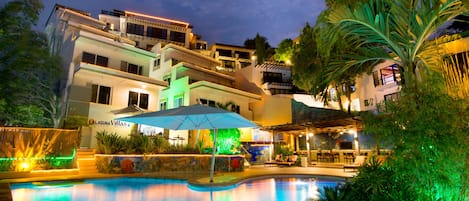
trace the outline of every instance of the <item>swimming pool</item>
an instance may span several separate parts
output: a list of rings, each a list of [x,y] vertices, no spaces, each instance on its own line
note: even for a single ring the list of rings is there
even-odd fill
[[[338,180],[330,179],[303,178],[298,177],[294,178],[271,178],[257,179],[222,189],[212,190],[205,188],[201,188],[191,187],[185,180],[144,178],[123,178],[101,179],[92,179],[80,181],[44,182],[13,184],[11,186],[13,201],[92,201],[183,201],[187,200],[196,201],[216,201],[247,200],[251,201],[276,200],[303,200],[317,199],[319,196],[319,190],[325,186],[335,186],[342,181]]]

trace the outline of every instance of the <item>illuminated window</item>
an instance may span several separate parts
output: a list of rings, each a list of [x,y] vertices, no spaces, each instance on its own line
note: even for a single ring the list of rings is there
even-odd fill
[[[149,94],[144,93],[140,93],[129,91],[128,105],[136,105],[141,108],[146,109],[148,109],[148,104]]]
[[[166,100],[162,101],[160,103],[160,110],[166,110],[167,108],[167,104]]]
[[[179,108],[177,107],[183,106],[183,95],[177,95],[179,96],[175,96],[174,99],[174,108]]]
[[[331,88],[329,91],[329,93],[328,100],[331,101],[338,101],[338,94],[335,88]]]
[[[394,65],[387,66],[383,68],[382,68],[378,71],[373,72],[373,78],[375,87],[379,85],[386,85],[395,83],[400,84],[401,80],[401,78],[399,70],[397,64],[392,64]]]
[[[400,95],[397,91],[397,93],[388,94],[384,96],[384,101],[386,102],[390,101],[395,102],[399,100]]]
[[[98,84],[93,84],[92,87],[91,102],[103,104],[110,104],[111,91],[111,87],[96,85]]]

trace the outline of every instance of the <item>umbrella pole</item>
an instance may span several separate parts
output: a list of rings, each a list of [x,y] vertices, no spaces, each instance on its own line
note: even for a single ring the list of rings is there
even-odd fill
[[[213,179],[214,169],[215,162],[216,146],[216,141],[217,133],[217,129],[214,129],[214,138],[213,142],[212,157],[211,163],[210,178],[210,183],[213,183]]]
[[[198,129],[197,132],[195,143],[196,147],[198,144],[198,142],[200,134],[200,129]]]

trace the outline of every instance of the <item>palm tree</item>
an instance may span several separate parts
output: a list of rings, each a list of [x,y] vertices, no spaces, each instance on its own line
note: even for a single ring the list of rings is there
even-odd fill
[[[328,22],[334,25],[334,28],[329,30],[330,34],[324,35],[328,44],[322,43],[319,49],[325,52],[329,52],[333,45],[339,41],[343,41],[353,48],[353,52],[343,55],[343,60],[335,62],[337,68],[333,68],[336,75],[343,74],[350,71],[366,72],[370,70],[368,62],[377,62],[387,59],[393,60],[399,67],[407,87],[417,88],[418,82],[422,80],[428,70],[438,70],[441,66],[441,53],[437,47],[437,40],[432,40],[438,28],[446,22],[455,17],[462,14],[467,10],[462,0],[449,0],[445,1],[435,0],[375,0],[352,7],[347,5],[338,5],[328,16]]]

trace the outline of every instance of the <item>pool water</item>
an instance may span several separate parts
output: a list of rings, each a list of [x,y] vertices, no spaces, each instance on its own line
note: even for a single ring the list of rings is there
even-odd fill
[[[339,180],[330,180],[311,178],[273,178],[253,180],[233,186],[220,189],[215,189],[192,187],[185,180],[141,178],[114,178],[112,179],[93,179],[74,182],[70,181],[66,182],[45,182],[13,184],[11,186],[13,201],[184,201],[188,200],[193,201],[236,201],[247,200],[251,201],[278,200],[316,200],[319,196],[319,190],[326,186],[330,187],[338,185],[341,181]]]

